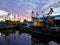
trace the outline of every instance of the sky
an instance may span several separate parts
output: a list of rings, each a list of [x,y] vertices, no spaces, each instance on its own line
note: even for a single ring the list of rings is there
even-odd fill
[[[12,15],[16,15],[18,17],[17,15],[19,15],[19,16],[22,20],[25,19],[30,20],[31,16],[31,12],[34,11],[35,12],[39,12],[44,11],[44,13],[50,11],[48,10],[52,7],[54,11],[53,14],[54,15],[60,14],[60,0],[0,0],[0,17],[4,17],[2,16],[7,14],[5,13],[9,13],[7,12],[12,13],[14,14]]]

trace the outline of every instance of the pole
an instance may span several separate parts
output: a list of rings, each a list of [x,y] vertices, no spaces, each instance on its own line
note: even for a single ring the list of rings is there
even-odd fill
[[[33,17],[34,19],[33,14],[34,16],[34,11],[32,11],[31,20],[32,22],[34,20]]]

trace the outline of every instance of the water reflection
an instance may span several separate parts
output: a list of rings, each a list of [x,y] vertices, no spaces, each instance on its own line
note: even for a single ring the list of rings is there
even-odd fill
[[[6,30],[4,31],[0,31],[0,45],[58,45],[58,43],[51,40],[52,39],[48,40],[47,38],[40,37],[37,37],[34,35],[33,34],[24,32],[20,30]]]

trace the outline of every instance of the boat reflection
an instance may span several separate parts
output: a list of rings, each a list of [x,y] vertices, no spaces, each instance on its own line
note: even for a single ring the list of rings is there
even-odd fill
[[[11,30],[0,31],[0,45],[49,45],[47,44],[51,45],[56,43],[56,45],[60,43],[56,40],[51,39],[49,38],[38,36],[38,38],[35,34],[24,32],[26,31],[16,30],[11,29]]]

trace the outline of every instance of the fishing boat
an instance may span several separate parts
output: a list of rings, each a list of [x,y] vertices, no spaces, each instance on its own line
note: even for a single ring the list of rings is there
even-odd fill
[[[43,19],[39,18],[38,18],[37,14],[38,16],[38,12],[36,12],[36,17],[33,16],[34,14],[33,10],[32,13],[32,18],[31,16],[33,24],[34,25],[26,26],[28,25],[24,26],[24,30],[28,32],[35,33],[33,34],[43,35],[47,37],[51,37],[58,38],[60,37],[60,27],[56,26],[53,21],[51,17],[49,16],[52,14],[53,10],[53,8],[51,8],[46,19],[45,20],[43,16]]]

